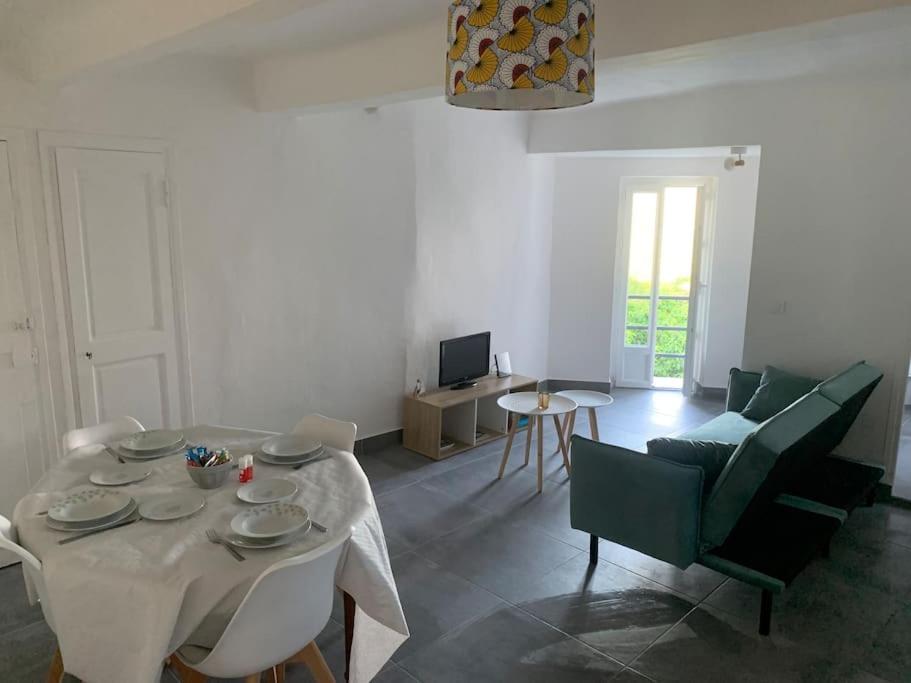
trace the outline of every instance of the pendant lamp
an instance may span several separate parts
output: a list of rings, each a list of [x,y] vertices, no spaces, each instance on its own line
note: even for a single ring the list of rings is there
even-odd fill
[[[594,100],[594,29],[593,0],[452,0],[449,11],[446,87],[447,101],[456,106],[479,109],[514,110],[560,109],[587,104]]]

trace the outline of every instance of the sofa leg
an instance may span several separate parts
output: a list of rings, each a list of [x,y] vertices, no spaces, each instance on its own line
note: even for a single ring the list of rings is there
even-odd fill
[[[598,560],[599,544],[599,537],[593,534],[590,537],[590,564],[597,564]]]
[[[768,636],[770,633],[772,608],[773,602],[773,595],[771,591],[763,589],[761,597],[761,608],[760,615],[759,634],[763,636]]]

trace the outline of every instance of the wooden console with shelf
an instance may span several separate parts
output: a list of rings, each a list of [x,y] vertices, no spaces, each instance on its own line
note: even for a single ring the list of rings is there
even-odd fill
[[[460,390],[438,389],[419,397],[406,396],[404,404],[404,428],[403,443],[405,447],[435,460],[441,460],[507,435],[509,428],[509,413],[497,405],[497,399],[509,393],[521,391],[537,391],[538,379],[518,375],[502,378],[491,375],[479,380],[477,386]],[[454,444],[442,450],[440,441],[444,438],[451,440]]]

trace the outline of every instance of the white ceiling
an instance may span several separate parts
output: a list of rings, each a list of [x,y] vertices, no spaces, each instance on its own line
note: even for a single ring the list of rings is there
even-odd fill
[[[243,26],[216,35],[202,37],[188,53],[248,59],[261,59],[286,53],[313,50],[356,41],[413,25],[439,20],[441,27],[445,27],[449,0],[336,0],[306,9],[276,21],[262,23],[256,26]]]

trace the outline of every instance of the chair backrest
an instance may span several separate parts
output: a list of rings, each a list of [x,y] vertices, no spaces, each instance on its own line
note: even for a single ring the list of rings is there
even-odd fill
[[[21,559],[23,571],[31,582],[38,595],[43,613],[46,621],[52,630],[55,629],[43,575],[41,562],[27,550],[18,544],[16,534],[10,520],[0,514],[0,547],[13,553]]]
[[[78,448],[88,445],[108,443],[144,430],[142,424],[134,418],[128,416],[124,416],[111,421],[88,427],[72,430],[65,433],[62,438],[63,454],[65,455]]]
[[[192,666],[209,677],[236,678],[264,671],[296,654],[325,628],[332,610],[336,572],[340,557],[351,534],[349,528],[312,551],[277,563],[264,572],[253,584],[216,645],[204,660]]]
[[[293,429],[294,434],[305,434],[317,439],[329,447],[348,452],[353,452],[357,433],[357,427],[355,423],[336,420],[319,414],[311,414],[301,419]]]

